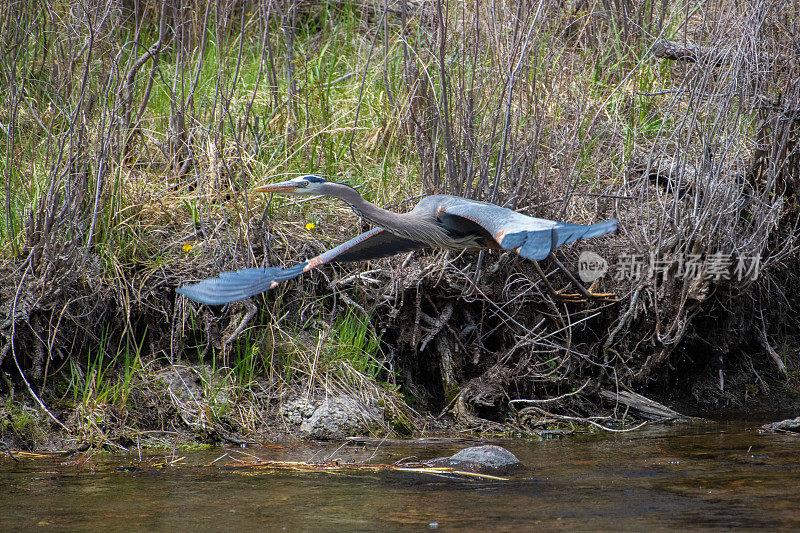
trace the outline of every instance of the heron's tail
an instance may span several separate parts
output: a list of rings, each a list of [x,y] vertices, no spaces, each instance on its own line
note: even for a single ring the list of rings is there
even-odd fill
[[[587,239],[596,237],[616,231],[618,223],[616,219],[606,221],[586,226],[585,225],[566,223],[560,223],[552,229],[552,246],[551,250],[554,250],[561,245],[574,242],[580,239]]]
[[[262,268],[250,268],[237,271],[221,273],[219,277],[204,280],[195,284],[185,286],[178,288],[177,292],[195,301],[210,305],[221,305],[237,301],[263,292],[274,287],[277,283],[291,279],[303,273],[303,269],[307,263],[303,263],[286,269],[278,267]]]
[[[618,222],[615,218],[610,220],[587,226],[587,231],[583,234],[581,238],[586,239],[600,236],[617,230]]]

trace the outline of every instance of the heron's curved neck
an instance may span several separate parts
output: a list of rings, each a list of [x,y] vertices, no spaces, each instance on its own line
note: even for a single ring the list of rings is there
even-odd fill
[[[331,190],[327,192],[328,195],[333,196],[342,200],[348,204],[354,212],[367,221],[376,226],[381,227],[394,232],[399,229],[403,229],[403,216],[399,214],[383,209],[368,201],[363,198],[356,189],[350,187],[342,184],[332,184]]]
[[[399,214],[383,209],[367,201],[354,189],[342,184],[333,184],[324,194],[336,197],[346,202],[361,217],[372,224],[382,228],[398,236],[431,246],[446,248],[453,247],[453,243],[446,232],[437,222],[434,216],[427,217],[418,215],[416,208],[409,213]],[[456,244],[455,248],[464,248]]]

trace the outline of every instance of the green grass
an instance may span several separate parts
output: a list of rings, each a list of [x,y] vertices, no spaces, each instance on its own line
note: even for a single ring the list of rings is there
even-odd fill
[[[359,312],[349,308],[345,315],[336,320],[333,327],[335,337],[329,346],[326,354],[329,362],[348,365],[357,371],[374,379],[378,378],[380,373],[386,369],[379,359],[379,352],[380,340],[373,331],[368,317],[360,316]]]
[[[22,408],[20,404],[13,402],[13,395],[8,396],[3,409],[5,416],[0,417],[0,436],[9,430],[17,433],[24,432],[34,427],[39,423],[39,419],[34,412]]]
[[[141,336],[141,341],[137,344],[128,336],[124,347],[115,352],[111,351],[109,345],[112,337],[106,328],[96,349],[87,349],[85,366],[77,357],[69,360],[70,375],[64,388],[65,396],[71,395],[73,404],[87,407],[95,405],[114,405],[123,406],[127,403],[135,378],[143,371],[142,352],[146,332]]]

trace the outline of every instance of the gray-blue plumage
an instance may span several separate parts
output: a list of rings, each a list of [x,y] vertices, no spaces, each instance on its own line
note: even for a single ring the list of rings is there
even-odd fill
[[[357,261],[377,258],[417,249],[430,248],[464,249],[469,248],[497,248],[517,251],[521,257],[537,261],[544,259],[557,247],[583,239],[597,237],[617,230],[617,220],[610,220],[590,225],[582,225],[531,217],[494,204],[445,195],[435,195],[424,198],[409,213],[397,214],[380,208],[364,200],[355,189],[314,176],[306,176],[286,182],[257,188],[256,191],[296,194],[333,196],[344,200],[363,218],[377,227],[303,263],[290,267],[250,268],[233,272],[224,272],[218,277],[180,288],[176,291],[198,302],[214,305],[229,303],[258,294],[325,263]]]
[[[279,267],[259,268],[250,268],[228,272],[222,272],[219,277],[207,279],[195,284],[178,288],[177,292],[195,301],[210,305],[220,305],[230,303],[262,293],[271,288],[272,284],[294,278],[301,274],[307,262],[285,269]]]
[[[533,260],[543,260],[554,250],[560,246],[582,239],[597,237],[617,230],[617,223],[615,219],[591,225],[582,225],[531,217],[491,203],[464,199],[459,197],[438,195],[431,197],[442,207],[444,214],[470,220],[486,230],[502,249],[509,250],[517,249],[521,257]]]

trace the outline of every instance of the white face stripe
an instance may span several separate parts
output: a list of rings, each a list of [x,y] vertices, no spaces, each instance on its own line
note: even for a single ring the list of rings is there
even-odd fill
[[[327,182],[327,181],[315,175],[304,175],[306,176],[297,177],[289,180],[290,183],[294,183],[301,187],[316,188],[314,187],[319,186]]]
[[[283,183],[294,185],[295,189],[286,193],[292,195],[299,195],[303,196],[324,194],[320,189],[329,182],[314,175],[306,175],[293,178]]]

